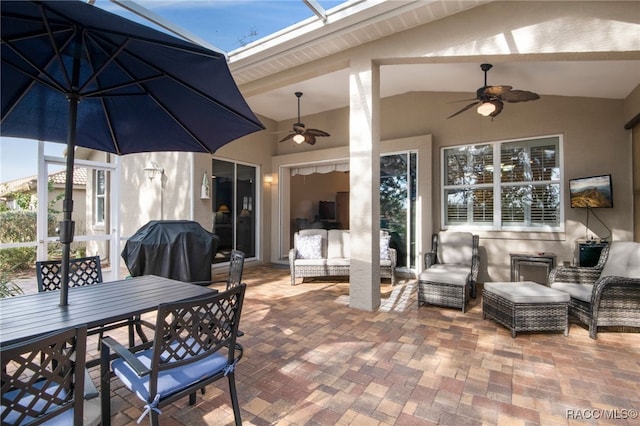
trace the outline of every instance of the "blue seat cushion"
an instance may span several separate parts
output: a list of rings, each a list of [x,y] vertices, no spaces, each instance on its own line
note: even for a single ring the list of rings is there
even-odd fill
[[[158,394],[163,398],[188,387],[200,381],[215,375],[223,370],[227,365],[227,357],[219,353],[214,354],[192,363],[162,371],[158,377]],[[112,362],[112,370],[118,378],[142,400],[146,402],[150,400],[149,387],[150,374],[140,377],[121,357]],[[135,354],[138,359],[148,368],[150,369],[152,353],[152,348]]]
[[[25,396],[19,397],[20,392],[17,390],[6,392],[3,396],[3,401],[7,400],[12,401],[13,405],[29,406],[36,396],[31,394]],[[44,425],[59,426],[67,426],[73,424],[74,409],[72,408],[63,412],[57,416],[44,423]],[[2,421],[3,425],[11,425],[15,424],[21,414],[13,410]],[[35,412],[44,410],[45,400],[38,400],[32,408]],[[44,391],[50,394],[54,394],[60,386],[53,385],[47,387]],[[46,411],[46,413],[59,409],[61,405],[51,405]],[[32,417],[26,417],[22,423],[29,423],[36,419]],[[2,414],[9,408],[4,405],[0,406],[0,413]],[[41,381],[34,386],[44,386],[45,381]],[[64,399],[64,390],[59,396]]]

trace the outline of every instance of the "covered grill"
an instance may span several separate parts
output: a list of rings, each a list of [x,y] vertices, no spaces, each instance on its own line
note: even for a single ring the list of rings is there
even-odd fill
[[[127,242],[121,254],[129,271],[132,276],[155,275],[187,282],[211,281],[211,265],[218,246],[219,238],[206,230],[198,223],[193,221],[151,221],[138,230]]]

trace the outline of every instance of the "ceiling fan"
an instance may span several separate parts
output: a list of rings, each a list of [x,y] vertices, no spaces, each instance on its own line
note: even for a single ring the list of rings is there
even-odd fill
[[[300,99],[303,94],[302,92],[295,92],[295,95],[298,99],[298,117],[297,122],[293,124],[293,130],[279,142],[283,142],[291,139],[298,144],[305,142],[313,146],[316,142],[316,137],[326,137],[331,135],[324,131],[316,129],[306,129],[304,123],[300,123]]]
[[[529,91],[519,90],[512,90],[512,86],[503,85],[495,86],[491,86],[487,85],[487,72],[492,68],[492,64],[480,64],[481,69],[484,73],[484,86],[476,90],[476,97],[473,102],[446,118],[449,119],[477,105],[478,105],[477,112],[484,116],[496,117],[502,111],[504,102],[523,102],[536,100],[541,97],[537,94]]]

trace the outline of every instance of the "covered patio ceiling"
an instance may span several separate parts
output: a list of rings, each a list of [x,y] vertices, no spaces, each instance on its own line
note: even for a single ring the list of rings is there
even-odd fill
[[[351,48],[490,3],[495,0],[449,1],[444,0],[400,1],[363,0],[346,2],[328,11],[325,23],[314,17],[229,53],[230,67],[249,104],[254,112],[277,121],[295,119],[296,112],[294,92],[303,91],[302,116],[349,106],[348,68],[328,70],[313,76],[292,76],[276,85],[263,85],[260,80],[277,72],[285,72],[307,63],[325,58]],[[409,92],[460,92],[463,99],[475,96],[475,91],[484,84],[480,63],[490,61],[495,67],[488,73],[488,85],[510,85],[517,89],[532,91],[542,95],[579,96],[600,98],[625,99],[640,82],[640,52],[636,51],[613,56],[607,53],[586,55],[549,55],[541,54],[518,61],[511,54],[496,58],[459,58],[449,61],[437,55],[432,58],[407,58],[402,64],[381,62],[381,96],[386,97]],[[495,29],[485,30],[487,36],[515,51],[520,41],[515,33],[501,33],[499,24],[495,22]],[[640,36],[637,22],[630,18],[629,29]]]
[[[549,95],[625,99],[640,82],[640,60],[602,61],[551,61],[494,63],[494,67],[488,74],[489,85],[511,84],[515,89],[534,91],[542,96]],[[302,116],[349,106],[349,70],[345,69],[287,85],[246,98],[253,111],[276,121],[294,119],[297,111],[294,92],[303,91]],[[483,73],[480,69],[480,61],[466,63],[391,65],[381,67],[381,96],[386,97],[411,92],[461,92],[460,99],[474,98],[476,89],[483,86]],[[453,112],[466,104],[442,105]],[[273,108],[274,104],[281,107]]]
[[[323,8],[321,0],[297,0],[313,11],[313,16],[227,53],[230,69],[253,111],[275,121],[294,119],[297,112],[294,92],[303,91],[301,112],[303,116],[349,106],[348,64],[328,64],[311,75],[289,72],[305,64],[327,58],[363,44],[467,11],[500,0],[416,0],[348,0],[328,9]],[[517,89],[533,91],[543,96],[550,95],[625,99],[640,82],[640,50],[614,54],[607,52],[577,55],[570,54],[556,55],[545,54],[542,48],[540,54],[526,55],[522,60],[511,54],[488,58],[463,58],[452,56],[450,61],[444,52],[434,52],[433,57],[405,58],[398,64],[381,57],[381,97],[387,97],[410,92],[460,92],[460,100],[475,96],[475,91],[484,84],[479,64],[490,61],[495,67],[488,73],[488,85],[510,85]],[[521,45],[533,42],[526,39],[526,28],[519,28],[516,32],[502,31],[502,23],[497,21],[482,27],[483,37],[506,47],[506,52],[518,52]],[[176,34],[208,47],[215,46],[215,40],[200,40],[188,31],[162,19],[147,9],[142,8],[136,13]],[[629,17],[628,28],[640,38],[637,17]],[[130,0],[110,0],[129,10],[136,9],[136,3]],[[269,77],[281,72],[287,75],[276,82],[268,81]],[[558,15],[556,24],[562,28],[562,17]],[[451,112],[455,111],[457,105],[451,105]],[[550,7],[553,2],[544,2]]]

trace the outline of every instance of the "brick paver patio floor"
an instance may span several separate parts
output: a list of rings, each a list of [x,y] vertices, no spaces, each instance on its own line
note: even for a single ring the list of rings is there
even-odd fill
[[[241,323],[245,353],[235,372],[243,423],[255,425],[497,425],[640,424],[640,420],[631,418],[640,408],[640,333],[600,332],[596,340],[589,339],[586,328],[572,323],[568,338],[559,333],[521,333],[513,340],[508,330],[493,321],[481,319],[481,297],[473,301],[465,315],[456,309],[431,306],[417,307],[415,281],[401,279],[395,287],[383,281],[381,307],[373,313],[348,308],[348,283],[346,279],[313,280],[291,287],[288,269],[257,266],[245,268],[244,280],[248,285]],[[163,425],[222,425],[234,423],[226,379],[198,394],[196,405],[189,407],[187,397],[164,409],[160,418]],[[112,425],[133,425],[142,411],[142,403],[115,378],[112,382]],[[90,371],[97,384],[98,368]],[[90,342],[89,350],[95,355],[95,342]]]

